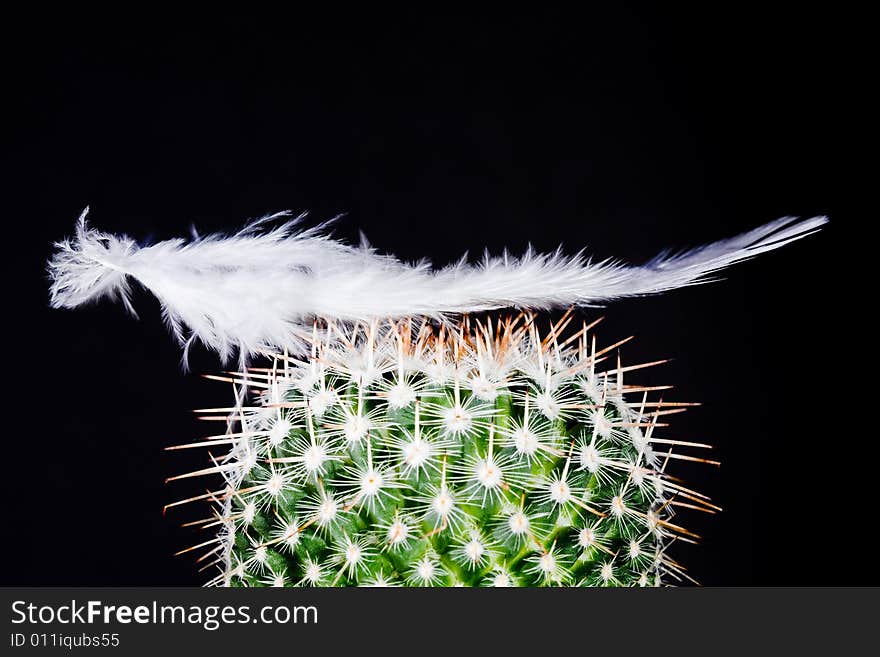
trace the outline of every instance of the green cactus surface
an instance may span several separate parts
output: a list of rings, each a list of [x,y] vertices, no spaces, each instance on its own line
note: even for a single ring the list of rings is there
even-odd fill
[[[651,364],[621,366],[613,346],[597,349],[592,325],[571,329],[571,313],[543,333],[526,314],[495,321],[466,319],[454,326],[411,320],[341,328],[329,323],[315,326],[310,354],[273,354],[269,366],[230,375],[238,402],[230,409],[209,409],[229,416],[229,432],[188,446],[230,446],[229,452],[195,475],[222,473],[226,486],[208,496],[216,511],[203,525],[219,533],[209,552],[220,570],[210,584],[232,586],[652,586],[687,579],[684,569],[665,553],[670,542],[695,538],[674,519],[675,499],[710,513],[718,507],[665,473],[667,464],[682,456],[674,449],[708,447],[659,438],[666,415],[683,410],[689,404],[657,401],[658,389],[623,383],[629,372]]]

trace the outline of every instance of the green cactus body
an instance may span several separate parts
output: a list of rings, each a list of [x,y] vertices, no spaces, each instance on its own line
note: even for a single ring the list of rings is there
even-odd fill
[[[238,401],[225,444],[233,445],[228,455],[203,473],[222,472],[228,486],[213,496],[220,533],[212,552],[221,571],[211,584],[234,586],[542,586],[646,586],[687,577],[664,552],[672,538],[693,536],[672,519],[673,498],[681,494],[701,510],[715,510],[706,498],[668,479],[664,471],[675,444],[654,438],[659,418],[686,405],[648,401],[652,390],[623,383],[627,369],[611,358],[614,349],[597,349],[590,325],[563,337],[570,315],[542,335],[530,317],[522,315],[498,322],[466,321],[452,328],[414,320],[341,329],[331,324],[315,328],[310,356],[274,355],[271,367],[234,375]]]

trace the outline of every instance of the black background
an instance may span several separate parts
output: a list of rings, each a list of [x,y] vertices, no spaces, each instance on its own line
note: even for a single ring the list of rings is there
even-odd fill
[[[874,345],[858,338],[862,305],[842,296],[855,275],[841,246],[856,214],[851,193],[861,185],[852,157],[862,149],[861,105],[852,92],[870,81],[859,70],[858,18],[805,13],[804,8],[750,10],[739,5],[713,10],[624,9],[446,16],[426,12],[312,16],[297,8],[290,13],[186,19],[178,15],[10,16],[3,29],[4,118],[2,133],[6,356],[2,453],[4,584],[173,585],[202,583],[190,559],[171,554],[202,536],[176,525],[197,516],[195,508],[162,515],[163,504],[204,489],[195,484],[162,484],[165,477],[203,464],[204,455],[162,452],[162,448],[207,433],[186,409],[226,404],[230,391],[196,376],[219,367],[213,355],[194,348],[190,374],[181,374],[180,352],[163,327],[154,298],[141,291],[134,296],[140,322],[108,303],[72,312],[49,310],[44,266],[52,241],[70,234],[80,209],[90,204],[95,227],[153,241],[186,234],[192,222],[203,232],[234,229],[250,218],[279,209],[307,210],[316,222],[344,212],[335,234],[353,240],[362,228],[375,246],[404,258],[449,262],[467,250],[578,249],[640,262],[667,246],[687,246],[728,236],[783,215],[831,214],[832,223],[822,234],[735,268],[722,283],[611,305],[600,335],[608,342],[636,333],[621,355],[628,362],[675,357],[642,380],[676,384],[675,397],[705,405],[673,419],[676,437],[714,443],[723,468],[679,468],[726,509],[717,517],[691,519],[706,541],[676,554],[707,585],[879,583],[878,572],[863,556],[875,504],[868,492],[875,453],[870,391],[855,381]]]

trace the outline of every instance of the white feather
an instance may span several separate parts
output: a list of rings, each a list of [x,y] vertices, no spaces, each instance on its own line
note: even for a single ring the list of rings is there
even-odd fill
[[[296,232],[301,216],[271,228],[270,222],[290,215],[282,213],[261,218],[235,234],[173,239],[142,247],[129,237],[104,234],[89,227],[85,220],[88,208],[80,215],[74,239],[59,242],[49,264],[52,306],[70,308],[105,297],[118,298],[134,313],[129,298],[129,278],[136,280],[160,299],[165,317],[176,337],[187,346],[196,338],[219,353],[224,362],[237,350],[243,358],[264,348],[297,349],[302,345],[300,338],[315,317],[346,321],[408,316],[442,317],[451,314],[511,307],[537,309],[600,304],[616,298],[653,294],[710,280],[712,274],[732,264],[776,248],[815,232],[828,220],[824,216],[801,221],[787,216],[738,236],[676,254],[663,253],[642,266],[632,267],[609,260],[594,263],[583,255],[539,254],[530,249],[521,257],[486,257],[478,266],[464,262],[435,271],[427,261],[412,265],[378,254],[365,243],[358,248],[330,239],[320,227]]]

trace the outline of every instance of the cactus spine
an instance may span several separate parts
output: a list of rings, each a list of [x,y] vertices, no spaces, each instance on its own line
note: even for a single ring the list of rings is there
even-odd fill
[[[651,400],[658,389],[624,383],[624,373],[656,363],[623,367],[615,356],[617,344],[597,349],[592,323],[572,330],[570,312],[544,334],[527,313],[497,321],[466,319],[454,325],[411,319],[342,327],[329,321],[314,324],[309,355],[271,354],[270,366],[231,375],[237,403],[229,409],[207,409],[231,418],[227,434],[182,447],[230,445],[230,451],[210,467],[178,478],[222,472],[227,486],[207,496],[216,512],[202,524],[220,534],[206,548],[221,572],[209,583],[230,586],[539,586],[647,586],[690,579],[666,551],[671,542],[696,538],[672,516],[678,500],[709,513],[718,510],[706,498],[665,475],[666,465],[677,458],[705,461],[673,450],[709,446],[658,438],[666,415],[684,410],[689,404]]]

